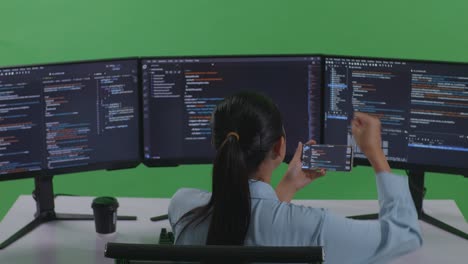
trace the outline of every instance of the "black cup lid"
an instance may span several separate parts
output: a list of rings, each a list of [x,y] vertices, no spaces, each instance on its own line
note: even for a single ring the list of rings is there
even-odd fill
[[[96,208],[98,207],[101,208],[111,208],[115,209],[118,208],[119,204],[116,198],[112,197],[104,196],[102,197],[98,197],[93,200],[91,208]]]

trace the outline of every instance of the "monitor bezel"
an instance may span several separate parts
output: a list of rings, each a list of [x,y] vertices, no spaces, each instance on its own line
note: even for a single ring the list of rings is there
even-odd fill
[[[49,169],[43,168],[39,170],[19,172],[15,173],[0,174],[0,181],[23,179],[38,177],[41,175],[56,175],[97,170],[110,170],[134,168],[140,164],[142,160],[142,142],[139,138],[138,143],[138,158],[136,159],[123,160],[106,162],[96,162],[81,166],[76,166],[63,168]],[[97,59],[83,60],[60,62],[56,62],[37,64],[15,65],[11,66],[1,66],[0,70],[7,69],[11,69],[25,67],[53,66],[94,63],[120,61],[135,61],[137,67],[136,75],[138,79],[136,86],[138,101],[137,109],[138,117],[137,123],[138,135],[141,136],[142,130],[142,116],[141,101],[142,99],[140,77],[141,77],[140,70],[140,57],[120,57],[118,58],[111,58]]]
[[[322,54],[322,72],[323,76],[322,81],[322,107],[326,107],[324,105],[326,88],[325,85],[325,74],[326,58],[333,58],[358,59],[378,60],[408,62],[417,63],[440,64],[444,64],[466,66],[468,67],[468,62],[438,61],[434,60],[412,59],[397,58],[375,57],[358,56],[342,55],[338,55]],[[449,166],[433,165],[429,165],[417,163],[413,163],[394,161],[388,161],[390,167],[397,169],[408,170],[427,171],[425,172],[443,173],[461,175],[468,175],[468,168],[457,167]],[[371,166],[370,162],[365,158],[354,157],[354,166],[361,165],[367,166]],[[322,114],[322,142],[326,144],[324,135],[325,129],[325,109],[323,109]]]
[[[179,56],[175,55],[161,56],[149,56],[139,57],[142,65],[144,60],[171,59],[193,59],[200,58],[204,59],[219,58],[266,58],[271,57],[276,58],[299,57],[316,57],[320,59],[320,66],[322,70],[321,77],[323,76],[323,68],[324,66],[323,61],[324,55],[319,53],[315,54],[242,54],[220,55],[183,55]],[[148,167],[160,167],[171,166],[205,164],[213,164],[214,156],[211,158],[205,159],[193,157],[183,158],[160,158],[162,159],[146,158],[143,153],[142,163]],[[316,142],[322,142],[323,136],[323,126],[322,123],[319,125],[320,137]],[[289,162],[292,158],[293,154],[285,155],[285,162]],[[323,78],[321,78],[320,91],[323,93]],[[141,131],[145,132],[145,123],[143,120]],[[140,67],[141,80],[143,80],[143,71]],[[320,115],[320,121],[323,122],[323,115]],[[323,100],[320,99],[321,107],[323,106]]]

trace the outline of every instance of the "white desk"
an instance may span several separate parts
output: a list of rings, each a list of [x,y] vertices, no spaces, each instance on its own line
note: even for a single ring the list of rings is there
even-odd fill
[[[109,237],[102,237],[95,233],[94,221],[57,221],[44,224],[0,252],[0,264],[10,264],[35,263],[40,264],[69,263],[113,263],[113,261],[104,257],[104,246],[107,241],[138,243],[158,243],[160,229],[164,227],[170,229],[169,221],[150,222],[149,217],[167,213],[169,199],[143,198],[117,198],[120,204],[118,215],[134,215],[138,216],[138,221],[118,221],[116,234]],[[462,239],[424,223],[420,222],[424,238],[424,246],[419,250],[396,259],[392,263],[452,263],[468,263],[468,242]],[[3,241],[31,220],[36,207],[31,197],[22,195],[18,199],[0,224],[0,241]],[[347,201],[337,200],[296,200],[294,203],[318,207],[325,207],[345,215],[367,214],[377,212],[378,205],[376,201],[360,200]],[[430,200],[424,202],[425,212],[463,231],[468,233],[468,226],[456,205],[452,200]],[[58,197],[55,202],[57,212],[66,213],[73,213],[92,214],[91,203],[93,197]]]

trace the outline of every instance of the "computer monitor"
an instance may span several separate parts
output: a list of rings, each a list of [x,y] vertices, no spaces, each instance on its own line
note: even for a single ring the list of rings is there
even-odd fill
[[[429,171],[468,175],[468,64],[394,59],[361,58],[355,57],[325,56],[324,61],[324,142],[328,144],[346,144],[355,146],[355,164],[369,164],[362,152],[357,148],[351,135],[351,121],[355,111],[372,114],[380,118],[382,126],[382,147],[392,167],[405,169],[408,175],[409,187],[419,219],[468,240],[468,234],[426,214],[423,209],[423,200],[426,190],[424,183],[424,172]],[[361,219],[369,219],[378,218],[377,214],[350,217]]]
[[[407,60],[328,56],[324,60],[324,142],[328,144],[354,144],[351,135],[350,123],[355,110],[379,116],[382,126],[382,145],[385,153],[392,166],[399,168],[462,174],[466,175],[468,170],[468,64]],[[363,163],[365,156],[356,148],[357,163]]]
[[[310,138],[320,141],[321,103],[321,57],[312,55],[296,56],[242,56],[220,57],[171,57],[143,58],[141,63],[143,91],[144,163],[150,166],[204,163],[212,163],[215,151],[211,144],[211,132],[210,121],[212,112],[218,103],[225,97],[244,90],[255,91],[270,97],[278,106],[282,114],[287,140],[287,160],[291,157],[297,146],[298,141],[306,142]]]
[[[140,95],[138,89],[138,59],[117,59],[111,60],[95,61],[0,68],[0,180],[25,177],[32,177],[39,173],[56,174],[88,170],[135,166],[140,162],[139,119],[139,109]]]
[[[83,215],[61,214],[55,212],[52,177],[57,174],[98,169],[130,168],[139,164],[141,160],[140,133],[140,102],[138,64],[138,59],[116,59],[108,60],[0,68],[0,180],[30,177],[34,177],[35,187],[33,194],[37,210],[32,221],[9,238],[0,244],[0,250],[6,247],[43,223],[55,220],[92,220],[94,215]],[[135,217],[117,217],[124,220],[135,220]]]

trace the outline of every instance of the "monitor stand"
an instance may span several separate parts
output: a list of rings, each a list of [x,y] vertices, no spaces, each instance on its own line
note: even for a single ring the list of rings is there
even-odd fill
[[[424,171],[410,170],[407,172],[410,191],[416,210],[418,214],[418,219],[424,222],[432,225],[452,234],[468,240],[468,234],[445,223],[425,213],[423,209],[423,200],[426,190],[424,186]],[[348,218],[364,220],[378,219],[378,214],[369,214],[365,215],[348,216]]]
[[[0,250],[5,248],[19,239],[42,224],[47,222],[59,220],[94,220],[94,215],[78,214],[64,214],[56,213],[54,209],[54,204],[53,181],[52,183],[53,176],[47,175],[37,175],[35,178],[35,189],[32,194],[35,201],[37,210],[32,221],[19,230],[17,232],[0,244]],[[137,220],[136,216],[118,216],[117,220]]]

